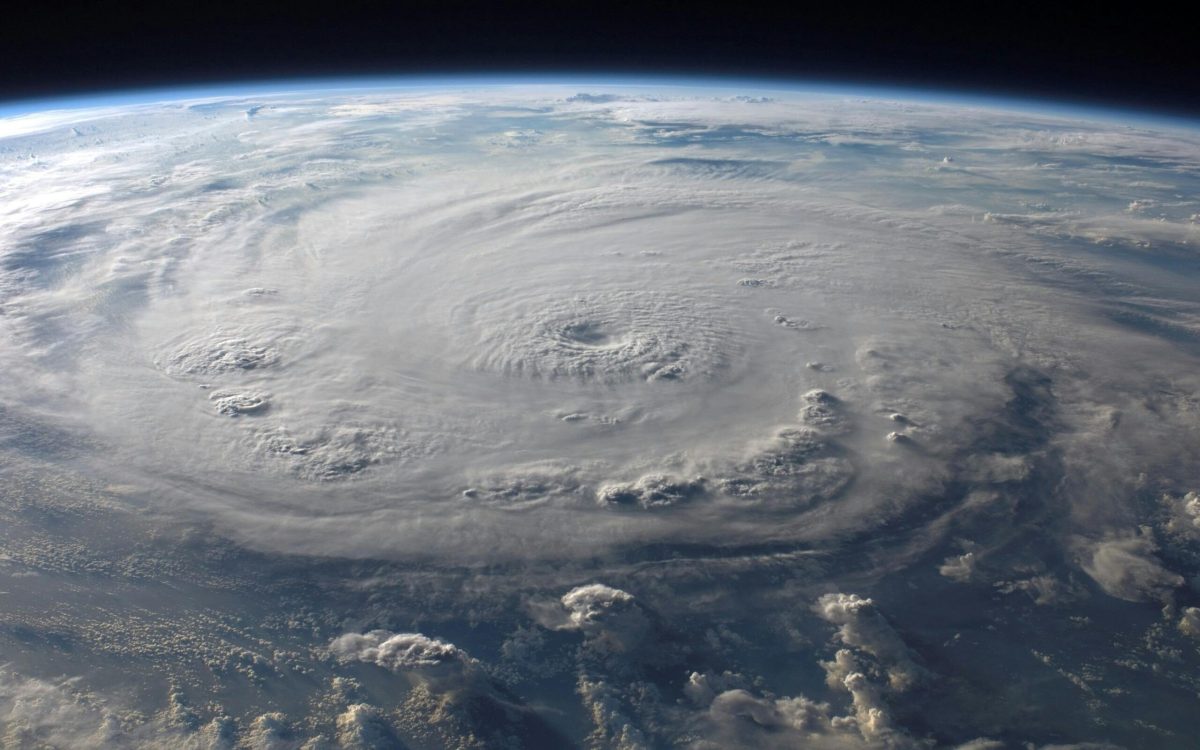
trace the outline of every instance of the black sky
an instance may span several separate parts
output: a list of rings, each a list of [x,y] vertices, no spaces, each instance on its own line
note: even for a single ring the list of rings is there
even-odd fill
[[[1200,115],[1200,42],[1193,26],[1163,9],[1127,7],[1118,12],[1078,11],[1046,4],[965,4],[952,11],[893,5],[882,11],[857,3],[833,3],[819,8],[739,2],[604,2],[510,3],[463,0],[396,2],[283,3],[162,0],[158,2],[95,2],[84,6],[30,2],[7,7],[0,28],[0,98],[47,96],[103,90],[296,76],[495,72],[688,73],[763,76],[959,89]]]

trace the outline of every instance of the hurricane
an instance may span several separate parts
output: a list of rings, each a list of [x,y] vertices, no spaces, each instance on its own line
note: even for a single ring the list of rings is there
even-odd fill
[[[1186,747],[1194,734],[1200,648],[1200,257],[1200,132],[1190,123],[915,93],[766,87],[749,82],[346,83],[65,104],[0,118],[0,635],[0,723],[14,747],[787,748]]]

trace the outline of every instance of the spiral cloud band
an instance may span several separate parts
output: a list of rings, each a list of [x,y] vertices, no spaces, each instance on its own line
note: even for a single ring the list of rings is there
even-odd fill
[[[0,722],[45,745],[304,747],[1033,747],[1066,741],[1178,748],[1194,737],[1197,676],[1200,420],[1200,137],[1193,128],[962,102],[662,85],[589,87],[517,84],[308,90],[40,112],[0,119],[0,558],[4,597]]]

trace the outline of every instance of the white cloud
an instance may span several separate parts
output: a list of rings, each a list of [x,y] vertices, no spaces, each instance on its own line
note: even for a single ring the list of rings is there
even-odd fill
[[[0,746],[18,748],[109,748],[135,750],[232,750],[235,746],[259,750],[278,750],[298,747],[301,739],[292,735],[281,714],[265,714],[252,721],[241,734],[231,719],[220,715],[203,724],[178,703],[178,696],[173,693],[167,709],[155,715],[149,716],[120,699],[87,690],[79,678],[51,682],[0,669]]]
[[[577,690],[589,714],[595,729],[591,737],[592,741],[599,746],[610,747],[616,750],[644,750],[653,746],[622,708],[620,696],[612,687],[603,681],[590,679],[581,675],[577,685]]]
[[[336,722],[336,738],[339,747],[348,750],[369,750],[380,747],[385,747],[395,742],[387,723],[378,708],[367,704],[358,703],[348,706],[345,711],[338,715]]]
[[[579,630],[596,646],[612,651],[627,651],[640,645],[650,630],[650,621],[630,593],[598,583],[575,587],[561,598],[561,604],[567,617],[560,627]]]
[[[1182,610],[1178,625],[1179,630],[1186,635],[1196,638],[1200,638],[1200,608],[1196,607],[1187,607]]]
[[[947,557],[938,570],[941,575],[954,581],[962,583],[968,582],[971,578],[977,561],[975,553],[967,552],[961,555]]]
[[[255,750],[291,750],[297,747],[298,742],[284,714],[277,712],[271,712],[257,717],[251,724],[245,738],[245,743]]]
[[[1164,601],[1171,598],[1173,589],[1183,584],[1184,580],[1181,576],[1163,567],[1154,554],[1157,548],[1151,535],[1144,531],[1137,535],[1110,538],[1092,543],[1085,549],[1082,565],[1084,571],[1110,595],[1128,601]]]
[[[56,684],[5,672],[0,674],[0,725],[4,730],[3,738],[6,744],[18,747],[73,747],[100,746],[111,743],[116,746],[131,746],[132,742],[121,729],[119,719],[103,705],[93,703],[85,697],[73,694],[71,682]]]
[[[908,689],[925,672],[913,662],[907,647],[879,613],[872,601],[855,595],[836,593],[822,596],[814,608],[822,618],[839,626],[838,638],[848,647],[837,650],[832,660],[822,663],[830,689],[849,697],[848,715],[841,715],[828,703],[814,701],[804,696],[782,697],[756,694],[745,677],[729,672],[722,674],[690,672],[683,691],[690,701],[704,710],[699,719],[705,732],[694,748],[741,747],[785,748],[790,747],[839,748],[915,748],[924,746],[896,723],[885,695]],[[856,653],[868,656],[886,670],[886,681],[876,685],[877,668],[863,663]]]
[[[395,633],[384,630],[373,630],[364,634],[348,633],[338,637],[330,645],[330,651],[341,660],[368,662],[393,671],[417,670],[452,662],[461,662],[470,658],[453,644],[416,633]]]
[[[1186,538],[1200,538],[1200,492],[1191,491],[1179,496],[1165,495],[1162,500],[1169,510],[1171,517],[1165,527],[1168,532],[1180,535]]]
[[[699,750],[732,747],[778,748],[809,747],[821,750],[860,750],[917,747],[907,735],[891,726],[886,706],[858,672],[845,675],[842,687],[851,692],[853,714],[839,716],[828,703],[816,702],[805,697],[773,697],[756,695],[745,688],[730,688],[706,698],[701,704],[707,707],[698,719],[704,731],[703,738],[692,745]],[[691,675],[689,685],[704,681],[704,676]]]
[[[924,670],[915,663],[908,648],[902,639],[885,619],[871,599],[852,594],[832,593],[821,596],[816,605],[816,611],[824,620],[839,626],[838,639],[846,645],[863,651],[877,658],[887,671],[890,688],[898,690],[907,689],[923,675]]]
[[[597,500],[603,504],[636,504],[646,508],[668,507],[696,498],[705,492],[705,482],[703,478],[688,480],[661,474],[650,474],[642,477],[631,483],[615,483],[602,486],[597,492]]]
[[[163,510],[216,521],[220,530],[261,549],[366,557],[580,558],[645,541],[715,542],[735,523],[741,540],[834,538],[846,528],[879,523],[939,478],[939,453],[971,418],[987,419],[1006,356],[1055,361],[1113,333],[1096,322],[1093,294],[1030,282],[1026,266],[999,261],[989,247],[1095,272],[1084,259],[1055,254],[1029,232],[1065,219],[1113,236],[1189,239],[1195,206],[1166,221],[1120,210],[1111,228],[1092,202],[1097,194],[1174,205],[1154,192],[1172,187],[1166,175],[1136,174],[1140,195],[1083,166],[1036,170],[1012,153],[1139,154],[1172,165],[1195,162],[1193,138],[1011,112],[809,94],[763,97],[682,89],[596,92],[597,102],[560,87],[504,87],[484,90],[303,93],[9,120],[10,142],[37,148],[38,162],[3,161],[0,235],[6,254],[4,397],[63,415],[109,445],[112,482],[142,485]],[[572,468],[569,492],[489,494],[475,480],[540,462]],[[950,140],[972,152],[928,179],[968,180],[955,210],[923,211],[911,172],[943,157]],[[850,430],[877,405],[908,416],[904,432],[926,455],[863,444]],[[795,394],[804,394],[794,421],[845,436],[848,444],[802,462],[780,425]],[[1074,203],[1069,210],[1005,211],[974,174]],[[967,461],[979,482],[1024,482],[1029,465],[1013,454],[988,452]],[[474,129],[453,126],[472,118],[495,120],[497,138],[538,132],[536,144],[511,155]],[[622,502],[595,507],[579,502],[598,493],[672,511],[671,520],[626,518]],[[879,362],[863,363],[840,345],[876,339]],[[86,123],[87,143],[53,130],[66,117]],[[729,474],[757,441],[759,471]],[[860,158],[854,144],[893,150],[894,160]],[[743,500],[794,512],[750,518]],[[1006,224],[971,223],[986,212],[1021,217]],[[844,500],[832,514],[818,507],[835,495]],[[1066,173],[1092,186],[1072,193]],[[211,420],[211,410],[254,418]],[[183,150],[162,152],[163,132]],[[1090,332],[1064,344],[1060,331]]]
[[[594,583],[574,588],[562,597],[562,605],[568,610],[571,624],[576,628],[583,629],[594,626],[611,614],[615,614],[630,608],[634,601],[634,597],[626,592],[598,583]]]

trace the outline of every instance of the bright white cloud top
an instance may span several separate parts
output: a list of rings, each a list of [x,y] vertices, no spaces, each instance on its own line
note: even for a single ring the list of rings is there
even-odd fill
[[[312,91],[37,113],[0,121],[0,434],[12,546],[0,559],[45,564],[28,540],[57,538],[52,523],[23,515],[29,496],[90,496],[103,517],[156,534],[212,535],[171,555],[231,542],[247,554],[374,561],[392,572],[330,572],[331,588],[362,593],[418,565],[446,623],[466,617],[450,571],[486,569],[497,599],[479,609],[525,619],[498,656],[471,643],[471,700],[511,703],[505,675],[539,675],[538,642],[584,636],[572,680],[597,745],[794,746],[920,746],[985,737],[1132,741],[1144,735],[1004,726],[1004,720],[931,719],[917,697],[940,683],[939,664],[905,639],[916,623],[871,586],[886,578],[970,596],[1025,597],[1035,613],[1097,598],[1165,618],[1151,627],[1156,650],[1195,665],[1196,535],[1187,500],[1200,486],[1200,131],[964,104],[719,88],[511,86]],[[843,647],[821,664],[835,706],[777,694],[824,689],[797,677],[765,692],[750,659],[721,674],[713,665],[742,647],[728,624],[773,600],[760,582],[739,593],[713,581],[786,569],[792,614]],[[394,612],[317,616],[321,600],[306,605],[322,670],[405,669],[465,654]],[[625,688],[661,679],[659,641],[680,641],[668,582],[693,592],[715,656],[670,666],[690,701],[651,706]],[[488,730],[460,723],[417,737],[341,687],[328,694],[328,735],[433,743]],[[0,693],[0,721],[16,721],[21,691],[54,697],[62,688],[17,675]],[[416,717],[444,684],[417,680],[402,715]],[[1035,660],[1105,699],[1046,646]],[[496,732],[531,742],[549,732],[528,717]],[[184,730],[164,724],[120,740],[172,742]],[[1183,693],[1198,687],[1180,672],[1164,680]],[[267,709],[239,737],[268,731]],[[757,603],[736,616],[728,608],[738,594]],[[92,736],[93,727],[60,727],[61,737]]]

